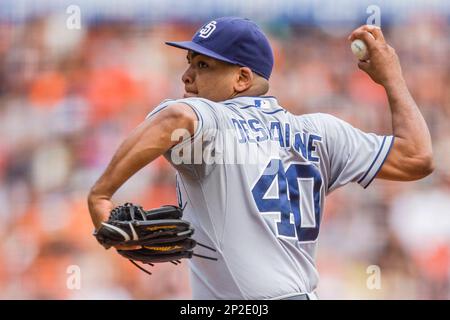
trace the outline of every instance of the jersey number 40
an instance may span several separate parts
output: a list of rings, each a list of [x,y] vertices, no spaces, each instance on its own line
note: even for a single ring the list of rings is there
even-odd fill
[[[321,216],[320,202],[322,181],[320,173],[316,167],[309,163],[292,163],[285,170],[280,159],[272,159],[252,189],[252,193],[258,210],[262,213],[280,213],[280,220],[276,225],[279,236],[295,238],[302,242],[314,241],[318,238]],[[305,201],[305,207],[312,211],[314,218],[314,226],[302,227],[302,222],[301,201]],[[302,194],[299,185],[302,180],[312,182],[312,190]],[[276,195],[267,196],[268,190],[273,188],[277,189]],[[291,214],[293,215],[294,223],[291,222]]]

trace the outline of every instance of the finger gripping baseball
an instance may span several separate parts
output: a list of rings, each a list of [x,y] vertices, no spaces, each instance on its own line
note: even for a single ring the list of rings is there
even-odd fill
[[[169,205],[159,208],[146,211],[140,206],[128,203],[113,209],[108,220],[102,223],[102,225],[94,234],[98,242],[106,248],[114,246],[141,246],[141,249],[133,250],[117,250],[118,253],[131,261],[142,270],[148,273],[150,273],[135,263],[139,262],[147,264],[171,262],[177,264],[178,260],[195,256],[216,260],[215,258],[194,254],[193,249],[198,243],[190,237],[194,234],[194,230],[189,222],[181,219],[183,214],[183,209],[179,207]],[[203,247],[215,251],[214,249],[200,244]]]

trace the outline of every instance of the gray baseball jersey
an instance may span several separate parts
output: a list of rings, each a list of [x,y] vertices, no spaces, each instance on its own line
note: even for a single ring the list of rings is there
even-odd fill
[[[195,257],[190,260],[191,272],[191,283],[194,299],[274,299],[300,293],[312,293],[318,284],[318,275],[315,263],[317,244],[325,198],[328,193],[350,182],[356,182],[365,188],[371,183],[386,158],[393,143],[393,137],[365,133],[330,115],[318,113],[296,116],[283,109],[274,97],[238,97],[219,103],[199,98],[167,100],[150,113],[149,118],[173,102],[183,102],[194,110],[199,120],[195,134],[191,137],[181,131],[174,134],[174,139],[186,138],[164,155],[177,170],[177,187],[180,204],[186,205],[185,218],[191,222],[195,229],[194,239],[215,248],[217,253],[198,246],[194,250],[200,254],[218,257],[218,262]]]

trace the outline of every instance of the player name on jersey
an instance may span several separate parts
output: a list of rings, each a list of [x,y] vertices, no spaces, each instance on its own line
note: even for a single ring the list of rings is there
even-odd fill
[[[297,152],[302,155],[304,159],[313,162],[319,162],[316,152],[317,145],[316,144],[322,141],[322,137],[318,135],[307,132],[291,132],[291,128],[290,124],[277,121],[272,121],[268,123],[268,127],[262,124],[260,120],[256,119],[238,119],[232,118],[231,121],[238,134],[238,143],[259,143],[269,140],[278,142],[280,147],[288,149],[292,147]]]

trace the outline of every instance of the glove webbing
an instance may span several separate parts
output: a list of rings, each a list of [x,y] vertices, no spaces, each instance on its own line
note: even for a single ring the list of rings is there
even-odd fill
[[[130,259],[129,260],[130,262],[138,268],[144,272],[150,275],[152,275],[152,273],[138,264],[134,261]],[[216,261],[218,260],[217,258],[201,255],[194,253],[192,255],[200,258],[212,260]],[[212,251],[216,252],[217,251],[213,248],[203,244],[197,242],[197,245],[199,245]],[[170,261],[172,264],[177,265],[181,264],[181,261],[179,260],[173,260],[175,261]],[[152,263],[146,263],[152,267],[155,265]]]

